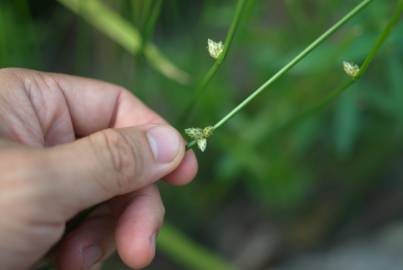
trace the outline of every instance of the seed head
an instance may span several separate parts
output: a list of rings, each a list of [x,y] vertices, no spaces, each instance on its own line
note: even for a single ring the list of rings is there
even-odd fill
[[[356,78],[359,74],[360,70],[359,66],[351,62],[345,61],[343,61],[343,66],[345,73],[349,76],[353,78]]]
[[[199,149],[203,152],[204,152],[207,146],[207,140],[205,138],[197,140],[197,144]]]
[[[214,128],[213,126],[208,126],[203,129],[203,134],[204,138],[207,138],[211,136],[212,134],[213,136]]]
[[[212,58],[217,59],[223,51],[224,47],[223,43],[220,41],[221,42],[216,42],[210,39],[208,39],[208,46],[207,46],[209,53]]]
[[[203,152],[204,152],[207,146],[207,139],[213,134],[214,128],[215,127],[209,126],[202,129],[200,128],[189,128],[185,129],[185,133],[192,139],[196,141],[198,148]]]
[[[187,128],[186,130],[185,128],[185,133],[191,138],[196,140],[202,138],[203,138],[203,130],[199,128]]]

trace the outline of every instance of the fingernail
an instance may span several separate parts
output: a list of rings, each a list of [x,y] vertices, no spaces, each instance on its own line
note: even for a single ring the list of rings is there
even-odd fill
[[[100,248],[98,246],[94,245],[88,247],[83,250],[84,265],[84,269],[89,269],[97,263],[98,263],[102,256],[102,252]]]
[[[154,156],[155,160],[161,163],[168,163],[174,160],[177,155],[179,151],[180,145],[180,140],[179,136],[177,132],[171,128],[166,126],[157,126],[152,128],[147,132],[147,136],[150,147]]]

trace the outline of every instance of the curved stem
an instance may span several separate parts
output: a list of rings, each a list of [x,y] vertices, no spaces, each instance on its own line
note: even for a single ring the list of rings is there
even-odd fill
[[[183,124],[188,120],[191,115],[193,109],[197,104],[204,91],[219,69],[223,63],[231,47],[234,37],[239,25],[247,0],[239,0],[236,7],[234,16],[231,23],[227,36],[224,43],[224,47],[223,51],[201,81],[196,87],[193,95],[189,103],[182,114],[179,118],[179,122]]]
[[[318,111],[322,109],[332,102],[336,98],[346,91],[362,77],[374,59],[376,55],[391,33],[393,29],[397,24],[403,12],[403,0],[399,0],[396,7],[393,9],[394,11],[393,15],[376,41],[374,45],[361,65],[359,73],[357,77],[352,78],[345,82],[339,87],[335,90],[326,96],[317,104],[307,109],[302,113],[296,117],[290,120],[285,126],[289,126],[301,119],[313,114]]]

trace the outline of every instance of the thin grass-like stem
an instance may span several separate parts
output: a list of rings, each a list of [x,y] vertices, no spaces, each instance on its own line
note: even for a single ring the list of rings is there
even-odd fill
[[[219,56],[203,78],[200,82],[196,87],[189,103],[179,118],[179,123],[184,124],[186,123],[192,114],[192,112],[197,105],[206,88],[213,78],[223,63],[230,49],[241,20],[243,12],[246,6],[247,0],[238,0],[233,18],[224,43],[224,47],[223,51]]]
[[[142,31],[142,39],[140,51],[144,53],[144,49],[148,44],[150,41],[155,30],[156,23],[159,17],[161,10],[163,2],[163,0],[157,0],[152,4],[154,5],[148,4],[150,10],[148,11],[148,15],[145,21]],[[145,1],[149,3],[152,1]]]
[[[380,49],[390,35],[393,29],[398,23],[403,12],[403,0],[399,0],[396,7],[393,9],[394,13],[376,41],[374,45],[370,51],[360,67],[359,74],[355,77],[350,79],[345,82],[335,90],[331,92],[326,96],[317,104],[307,109],[302,113],[288,122],[285,126],[288,127],[302,119],[314,114],[324,108],[328,105],[335,99],[347,90],[359,80],[364,74]]]
[[[277,136],[281,136],[281,134],[295,126],[298,123],[312,116],[321,111],[342,94],[348,90],[353,85],[363,76],[374,59],[380,49],[390,35],[393,29],[397,24],[403,12],[403,0],[399,0],[397,6],[393,8],[393,13],[390,19],[379,36],[376,40],[373,46],[361,65],[359,75],[353,78],[351,78],[345,81],[339,86],[328,94],[318,102],[316,104],[309,106],[301,112],[297,113],[297,115],[289,119],[284,123],[270,132],[269,139],[272,140]]]
[[[361,11],[369,4],[374,0],[364,0],[334,25],[318,38],[307,47],[299,54],[281,69],[243,101],[237,106],[214,125],[214,130],[220,127],[229,120],[261,93],[271,85],[285,74],[320,45],[346,23],[350,20]]]
[[[262,85],[258,88],[249,96],[245,99],[237,106],[220,120],[213,126],[214,130],[219,128],[233,117],[261,93],[265,90],[276,81],[284,75],[308,55],[331,36],[339,29],[354,17],[361,11],[370,4],[374,0],[364,0],[355,7],[336,23],[324,33],[320,36],[289,62]],[[195,145],[195,141],[192,141],[187,144],[187,148],[189,149]]]

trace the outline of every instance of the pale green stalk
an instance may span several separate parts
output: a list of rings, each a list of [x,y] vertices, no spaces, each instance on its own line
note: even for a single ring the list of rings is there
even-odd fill
[[[125,49],[132,54],[138,54],[141,48],[142,39],[138,30],[132,25],[115,12],[98,0],[87,0],[83,1],[79,0],[57,0],[62,4],[80,16],[96,28]],[[189,75],[177,67],[169,60],[164,56],[154,44],[148,43],[144,49],[144,53],[145,57],[153,68],[168,78],[182,84],[185,84],[189,82]]]
[[[329,38],[333,34],[345,24],[371,3],[374,0],[364,0],[341,19],[323,34],[314,41],[300,53],[281,69],[276,73],[262,85],[257,89],[237,106],[214,125],[213,128],[216,129],[220,127],[228,121],[260,94],[265,90],[272,84],[284,75],[308,55],[316,48]],[[187,146],[188,149],[195,145],[196,141],[191,141]]]
[[[233,270],[237,268],[224,261],[218,256],[205,249],[205,248],[187,238],[187,237],[173,227],[168,225],[164,225],[161,230],[157,242],[158,248],[166,254],[177,263],[186,269],[201,270]]]

